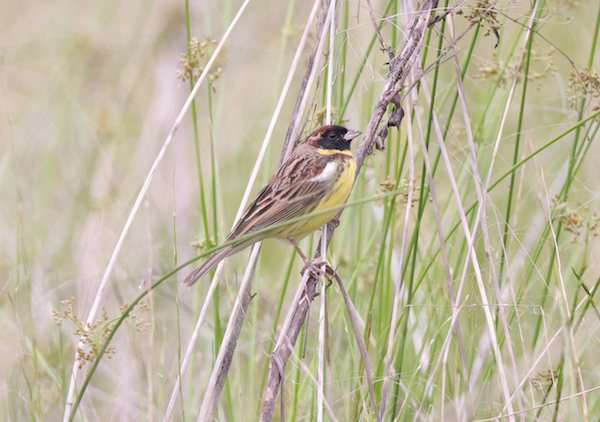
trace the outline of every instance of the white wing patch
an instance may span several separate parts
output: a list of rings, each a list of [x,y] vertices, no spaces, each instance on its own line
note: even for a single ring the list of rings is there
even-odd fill
[[[338,166],[339,163],[333,161],[328,163],[320,174],[310,179],[309,178],[309,182],[314,182],[333,181],[339,177]]]

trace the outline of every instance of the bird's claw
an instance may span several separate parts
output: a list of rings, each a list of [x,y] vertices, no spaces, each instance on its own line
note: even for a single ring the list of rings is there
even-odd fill
[[[319,257],[311,261],[306,260],[304,268],[301,271],[302,276],[307,270],[311,276],[318,279],[321,275],[325,275],[329,282],[328,288],[332,283],[332,279],[330,275],[334,273],[334,270],[326,259],[322,257]]]
[[[307,270],[311,276],[318,278],[326,271],[321,268],[324,264],[327,264],[327,261],[323,257],[319,257],[311,261],[310,260],[305,261],[305,265],[301,271],[302,276]]]
[[[330,221],[330,222],[334,228],[337,228],[339,226],[340,222],[339,218],[336,214]]]

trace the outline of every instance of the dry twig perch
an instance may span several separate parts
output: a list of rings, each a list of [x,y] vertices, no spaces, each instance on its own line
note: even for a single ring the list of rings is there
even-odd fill
[[[373,146],[382,149],[390,126],[399,127],[402,117],[398,94],[403,87],[410,68],[418,57],[424,33],[429,26],[438,21],[431,15],[438,5],[438,0],[428,0],[420,8],[413,20],[408,32],[407,41],[400,55],[391,59],[389,72],[387,81],[379,98],[355,155],[359,172],[367,155],[372,152]],[[317,280],[306,273],[307,277],[303,279],[279,336],[272,358],[263,395],[260,417],[261,422],[270,421],[281,380],[280,371],[274,361],[285,364],[291,353],[291,349],[296,343],[310,305],[317,295],[316,288]],[[379,127],[390,103],[394,103],[394,109],[381,129]],[[328,244],[336,226],[331,222],[327,224]],[[319,247],[313,257],[320,256]],[[378,410],[374,409],[376,416]]]

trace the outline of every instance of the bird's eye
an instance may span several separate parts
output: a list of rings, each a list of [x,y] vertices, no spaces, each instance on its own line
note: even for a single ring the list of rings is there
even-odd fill
[[[328,136],[329,136],[330,139],[332,139],[336,138],[336,134],[332,132],[330,132]]]

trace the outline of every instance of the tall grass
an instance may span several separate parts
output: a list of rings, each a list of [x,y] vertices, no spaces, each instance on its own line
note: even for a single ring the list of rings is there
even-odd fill
[[[210,283],[204,279],[190,291],[177,285],[193,267],[185,263],[222,242],[234,219],[313,3],[299,2],[250,2],[216,63],[223,69],[203,85],[157,172],[117,256],[98,315],[87,336],[82,360],[74,362],[75,348],[117,240],[149,170],[198,76],[188,69],[186,82],[176,77],[191,38],[221,40],[242,1],[161,3],[127,2],[95,4],[68,2],[1,6],[3,44],[0,68],[3,152],[0,162],[1,299],[0,420],[62,420],[73,366],[83,364],[76,386],[81,399],[74,420],[163,420],[179,374],[181,378],[173,420],[196,420],[244,272],[249,250],[228,259],[195,344],[187,373],[182,371],[184,357]],[[428,31],[403,99],[406,113],[400,130],[391,129],[383,150],[375,150],[363,166],[328,252],[364,324],[363,334],[374,373],[374,393],[386,421],[443,420],[593,421],[600,410],[600,314],[596,305],[600,277],[598,231],[597,141],[600,86],[596,54],[600,9],[595,2],[540,1],[500,3],[469,1],[453,11],[453,25],[443,19]],[[324,400],[337,420],[376,420],[361,357],[341,292],[334,284],[327,291],[328,326],[320,335],[318,297],[284,372],[285,420],[318,420],[319,337],[329,339],[330,366],[324,370]],[[250,303],[217,412],[217,420],[257,420],[271,352],[299,281],[302,263],[288,245],[268,240],[262,245]],[[334,121],[364,131],[386,77],[389,59],[377,40],[366,2],[338,2],[332,69],[321,55],[317,83],[310,92],[306,131],[323,123],[329,71]],[[371,1],[384,41],[399,55],[415,3],[398,0]],[[276,167],[309,52],[304,53],[255,184],[267,181]],[[315,250],[318,234],[300,244],[305,251]],[[457,2],[440,1],[438,15]],[[307,49],[314,43],[314,24]]]

